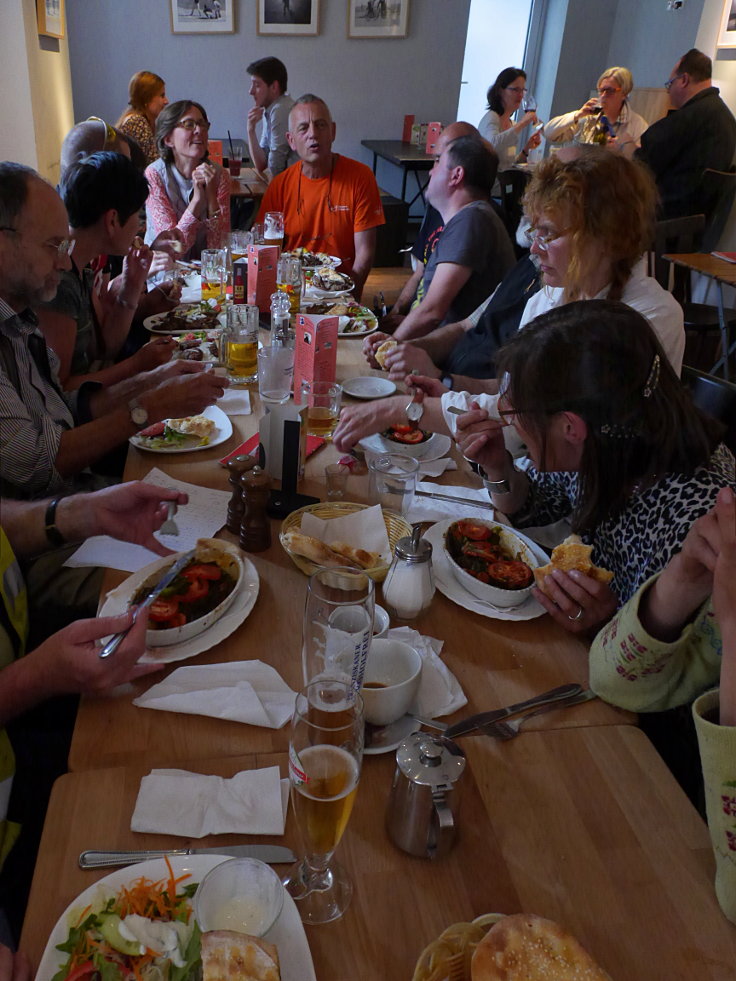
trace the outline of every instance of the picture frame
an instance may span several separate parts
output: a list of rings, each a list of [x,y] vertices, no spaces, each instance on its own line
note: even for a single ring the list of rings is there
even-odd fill
[[[724,0],[720,31],[717,43],[717,48],[736,48],[736,0]]]
[[[65,19],[64,0],[36,0],[38,31],[39,35],[60,39],[65,39]]]
[[[257,0],[257,35],[290,35],[315,36],[319,34],[319,24],[321,0]]]
[[[237,0],[170,0],[170,13],[171,33],[176,34],[230,34],[235,33],[235,9]]]
[[[347,34],[348,38],[364,38],[368,39],[385,38],[406,38],[409,30],[409,0],[348,0],[348,19]]]

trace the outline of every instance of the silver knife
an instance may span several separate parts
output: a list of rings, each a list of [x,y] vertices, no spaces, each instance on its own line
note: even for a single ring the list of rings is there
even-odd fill
[[[181,571],[196,554],[196,547],[183,554],[168,570],[152,589],[144,600],[136,609],[132,624],[123,631],[114,635],[110,639],[98,652],[98,656],[103,659],[113,654],[119,645],[135,623],[139,614],[147,609],[161,593],[165,589],[171,584]]]
[[[574,684],[566,684],[531,698],[507,707],[470,716],[448,727],[443,734],[446,738],[455,738],[465,735],[486,725],[519,713],[527,709],[560,701],[564,701],[572,696],[583,693],[582,685]]]
[[[494,511],[494,506],[490,503],[469,499],[464,499],[456,496],[446,495],[440,493],[423,490],[416,488],[415,495],[422,496],[437,500],[445,501],[460,505],[464,505],[470,507],[474,507]]]
[[[266,844],[252,844],[248,845],[222,846],[207,848],[194,848],[155,850],[107,851],[86,850],[79,855],[78,863],[80,868],[87,869],[134,864],[142,861],[170,856],[184,856],[204,854],[217,854],[238,857],[254,858],[270,864],[289,863],[296,861],[294,853],[285,846]]]

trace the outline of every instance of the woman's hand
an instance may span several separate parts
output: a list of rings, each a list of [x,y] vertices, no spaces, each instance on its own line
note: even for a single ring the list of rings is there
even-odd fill
[[[177,227],[162,231],[154,240],[149,247],[156,252],[164,253],[173,258],[186,251],[183,232]]]
[[[545,588],[550,595],[537,588],[533,589],[533,595],[552,617],[565,629],[573,633],[579,633],[599,630],[613,615],[617,609],[618,601],[615,594],[607,583],[601,583],[576,570],[567,573],[556,569],[544,579]]]
[[[597,114],[600,109],[600,105],[599,98],[596,96],[587,100],[576,113],[578,118]]]
[[[534,132],[527,141],[524,147],[523,152],[527,154],[532,150],[539,146],[541,142],[541,136],[539,132]]]
[[[479,464],[491,480],[503,480],[508,466],[508,458],[503,435],[503,424],[497,420],[490,419],[487,412],[479,407],[477,403],[473,402],[469,411],[457,417],[455,440],[461,453],[468,459]]]
[[[515,125],[516,130],[521,130],[531,124],[536,125],[539,121],[535,111],[529,111],[522,116]]]

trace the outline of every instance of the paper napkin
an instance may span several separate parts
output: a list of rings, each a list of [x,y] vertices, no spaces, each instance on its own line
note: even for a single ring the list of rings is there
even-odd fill
[[[151,687],[133,702],[139,707],[206,716],[271,728],[280,728],[292,717],[296,693],[289,688],[274,668],[258,660],[186,666],[177,669],[161,682]]]
[[[443,646],[443,641],[423,635],[408,626],[390,629],[387,635],[388,639],[404,642],[417,650],[423,661],[420,689],[414,703],[410,709],[411,713],[430,718],[451,714],[468,703],[467,699],[458,681],[439,656]]]
[[[452,485],[448,486],[422,480],[417,486],[417,490],[449,496],[457,498],[457,503],[435,499],[416,493],[406,519],[412,523],[424,521],[436,521],[452,518],[482,517],[487,520],[494,520],[494,512],[488,508],[473,507],[473,501],[486,505],[491,503],[488,493],[482,488],[471,488]]]
[[[420,461],[419,468],[419,481],[426,477],[438,477],[447,470],[457,470],[457,463],[450,456],[432,461]]]
[[[280,778],[278,766],[240,772],[229,779],[174,769],[152,770],[150,774],[142,779],[131,823],[131,830],[138,832],[159,833],[195,838],[224,833],[283,835],[288,804],[289,780]]]
[[[231,387],[226,389],[222,397],[218,399],[216,405],[229,416],[234,415],[246,415],[251,413],[250,395],[247,389],[235,387]]]
[[[376,505],[349,514],[330,519],[321,519],[310,513],[303,514],[300,529],[302,533],[318,539],[326,543],[341,542],[370,551],[379,553],[388,563],[391,559],[391,549],[380,505]]]

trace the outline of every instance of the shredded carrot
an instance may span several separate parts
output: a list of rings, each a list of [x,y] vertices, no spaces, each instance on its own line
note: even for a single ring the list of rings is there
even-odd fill
[[[84,920],[92,908],[92,904],[88,904],[82,911],[74,925],[78,927]]]

